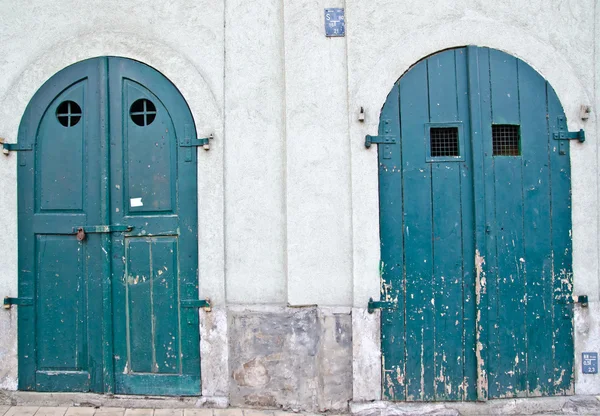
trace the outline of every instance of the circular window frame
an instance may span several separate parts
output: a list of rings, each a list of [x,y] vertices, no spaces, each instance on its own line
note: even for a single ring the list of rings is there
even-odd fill
[[[55,114],[57,120],[63,127],[68,128],[76,126],[80,121],[83,115],[81,107],[78,103],[72,100],[64,100],[58,105],[56,109]]]
[[[146,127],[152,124],[156,118],[157,112],[156,107],[152,101],[146,98],[139,98],[132,103],[129,109],[129,115],[132,122],[136,125],[140,127]]]

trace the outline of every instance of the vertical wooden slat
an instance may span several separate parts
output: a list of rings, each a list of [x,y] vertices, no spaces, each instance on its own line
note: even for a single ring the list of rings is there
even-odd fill
[[[404,298],[403,209],[403,190],[402,186],[399,103],[399,90],[396,84],[390,93],[382,110],[379,129],[379,135],[390,134],[398,139],[396,144],[391,146],[390,158],[385,157],[383,145],[379,148],[378,155],[379,165],[380,213],[381,263],[381,300],[396,302],[396,309],[381,309],[381,347],[383,356],[382,391],[387,400],[406,400],[405,364],[406,360]]]
[[[571,218],[571,189],[570,156],[569,143],[565,147],[566,154],[560,156],[558,140],[550,139],[551,193],[552,238],[554,310],[554,388],[556,394],[573,394],[573,388],[573,307],[571,299],[573,287],[572,261]],[[562,107],[553,89],[547,83],[548,117],[550,134],[558,129],[558,116],[565,116]]]
[[[153,305],[155,328],[155,335],[154,339],[155,351],[156,372],[163,373],[179,373],[180,352],[178,303],[178,290],[177,283],[178,269],[175,255],[177,251],[176,240],[170,237],[154,238],[151,243],[152,259]]]
[[[523,234],[523,211],[521,157],[493,156],[494,160],[496,214],[495,218],[497,238],[498,286],[498,300],[503,306],[498,308],[499,344],[498,367],[502,370],[496,375],[502,393],[508,397],[525,395],[527,387],[526,368],[526,350],[525,313],[526,307],[524,269]],[[494,124],[519,124],[517,59],[498,51],[490,50],[492,115]]]
[[[545,80],[527,64],[518,60],[519,94],[521,121],[520,130],[521,142],[523,181],[524,264],[526,281],[527,309],[526,313],[527,347],[527,370],[528,396],[548,395],[551,391],[554,375],[551,350],[552,350],[552,298],[551,269],[552,263],[550,201],[549,138],[547,127],[546,96]]]
[[[464,124],[465,159],[461,166],[461,200],[463,236],[462,241],[463,285],[463,336],[464,340],[462,394],[462,400],[475,400],[479,398],[478,392],[477,339],[476,324],[477,326],[476,283],[476,270],[474,261],[476,250],[482,243],[484,236],[484,221],[476,221],[476,215],[483,215],[483,182],[482,157],[480,130],[479,82],[476,48],[468,47],[458,51],[456,60],[458,101],[458,117]],[[483,392],[481,400],[485,399]]]
[[[494,182],[494,160],[492,156],[492,116],[490,70],[490,50],[486,48],[478,49],[480,111],[480,138],[481,148],[473,158],[477,161],[477,155],[481,157],[481,167],[477,170],[483,169],[483,183],[484,189],[483,202],[478,198],[480,210],[477,214],[477,223],[480,228],[484,222],[485,244],[477,247],[482,251],[476,255],[475,260],[478,279],[480,283],[476,289],[479,293],[480,303],[478,312],[479,318],[478,334],[479,338],[477,347],[479,359],[478,399],[497,397],[499,386],[497,379],[499,350],[498,337],[499,328],[498,315],[499,302],[497,272],[497,246],[496,241],[497,227],[495,222],[496,210],[495,200],[496,196]],[[477,94],[476,86],[471,83],[472,95]],[[481,211],[482,204],[485,211]],[[476,98],[471,100],[476,103]],[[480,229],[478,235],[482,235]]]
[[[406,368],[408,400],[434,400],[433,375],[434,364],[433,312],[431,304],[434,300],[432,274],[431,170],[429,166],[425,166],[424,124],[429,120],[428,107],[427,62],[421,62],[413,67],[400,81],[400,102],[402,118],[402,162],[405,224],[404,231],[406,279],[406,293],[411,295],[406,297],[406,341],[407,357]]]
[[[127,264],[126,278],[128,317],[127,321],[128,343],[128,354],[129,370],[122,373],[136,372],[145,373],[153,372],[153,317],[151,312],[150,263],[150,245],[148,240],[135,238],[129,241],[126,248]]]
[[[463,357],[462,276],[462,234],[460,170],[461,161],[431,162],[432,221],[433,225],[433,274],[432,283],[434,294],[434,301],[431,306],[434,311],[434,380],[436,400],[456,400],[463,397],[459,391],[463,377]],[[428,68],[429,106],[430,122],[449,122],[458,120],[455,50],[433,55],[427,60]],[[463,142],[465,137],[459,137]]]

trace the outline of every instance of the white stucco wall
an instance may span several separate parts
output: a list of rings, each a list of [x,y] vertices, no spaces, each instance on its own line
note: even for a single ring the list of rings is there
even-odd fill
[[[576,352],[600,350],[599,318],[598,171],[597,110],[600,106],[600,47],[594,28],[600,24],[595,0],[465,0],[453,1],[335,0],[195,1],[172,0],[151,4],[138,0],[81,2],[52,0],[24,2],[0,0],[0,136],[15,143],[20,119],[30,98],[45,80],[69,64],[94,56],[115,55],[141,60],[162,72],[180,89],[192,110],[199,136],[215,133],[212,150],[199,153],[199,235],[201,293],[217,304],[279,304],[365,307],[369,297],[379,296],[379,240],[376,148],[364,149],[364,134],[376,134],[380,110],[393,83],[416,61],[441,49],[471,44],[496,48],[523,59],[548,79],[562,100],[571,130],[586,128],[586,144],[572,144],[574,293],[591,297],[588,311],[576,310]],[[17,296],[16,157],[0,157],[0,256],[4,266],[0,275],[0,295]],[[16,311],[0,313],[0,388],[16,388]],[[328,39],[323,34],[323,8],[346,7],[347,37]],[[365,359],[356,369],[379,367],[372,334],[377,325],[370,321],[368,339],[355,352],[355,360]],[[578,375],[577,390],[581,393],[600,393],[600,377]],[[584,123],[579,118],[579,105],[593,105],[592,117]],[[361,398],[378,398],[376,390],[354,386]],[[356,121],[360,106],[366,109],[366,123]],[[365,377],[372,387],[375,373]],[[354,381],[362,379],[358,369]],[[213,389],[223,394],[224,386]]]

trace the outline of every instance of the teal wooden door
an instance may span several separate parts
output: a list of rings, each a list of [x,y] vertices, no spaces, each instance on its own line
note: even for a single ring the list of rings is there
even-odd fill
[[[418,62],[395,84],[382,110],[379,134],[396,137],[396,143],[379,145],[379,167],[382,297],[393,306],[382,310],[383,393],[386,399],[420,401],[461,400],[565,394],[573,392],[573,350],[571,294],[572,282],[569,142],[554,139],[553,132],[566,128],[563,110],[552,87],[526,63],[502,52],[485,48],[470,47],[443,51]]]
[[[19,132],[19,146],[30,149],[18,153],[19,233],[19,296],[32,299],[31,305],[19,308],[19,388],[23,390],[54,391],[88,391],[130,394],[200,394],[199,331],[197,309],[185,307],[187,302],[198,298],[198,287],[196,154],[190,147],[179,148],[180,141],[196,138],[192,117],[184,100],[175,87],[162,75],[146,65],[122,58],[96,58],[73,65],[55,75],[36,94],[26,110]]]

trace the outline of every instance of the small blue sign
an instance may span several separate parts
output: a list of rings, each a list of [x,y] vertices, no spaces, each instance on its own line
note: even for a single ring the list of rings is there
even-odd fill
[[[325,32],[327,37],[341,37],[345,36],[345,17],[343,8],[327,8],[324,13],[325,21]]]
[[[582,372],[585,374],[598,374],[598,352],[582,352]]]

